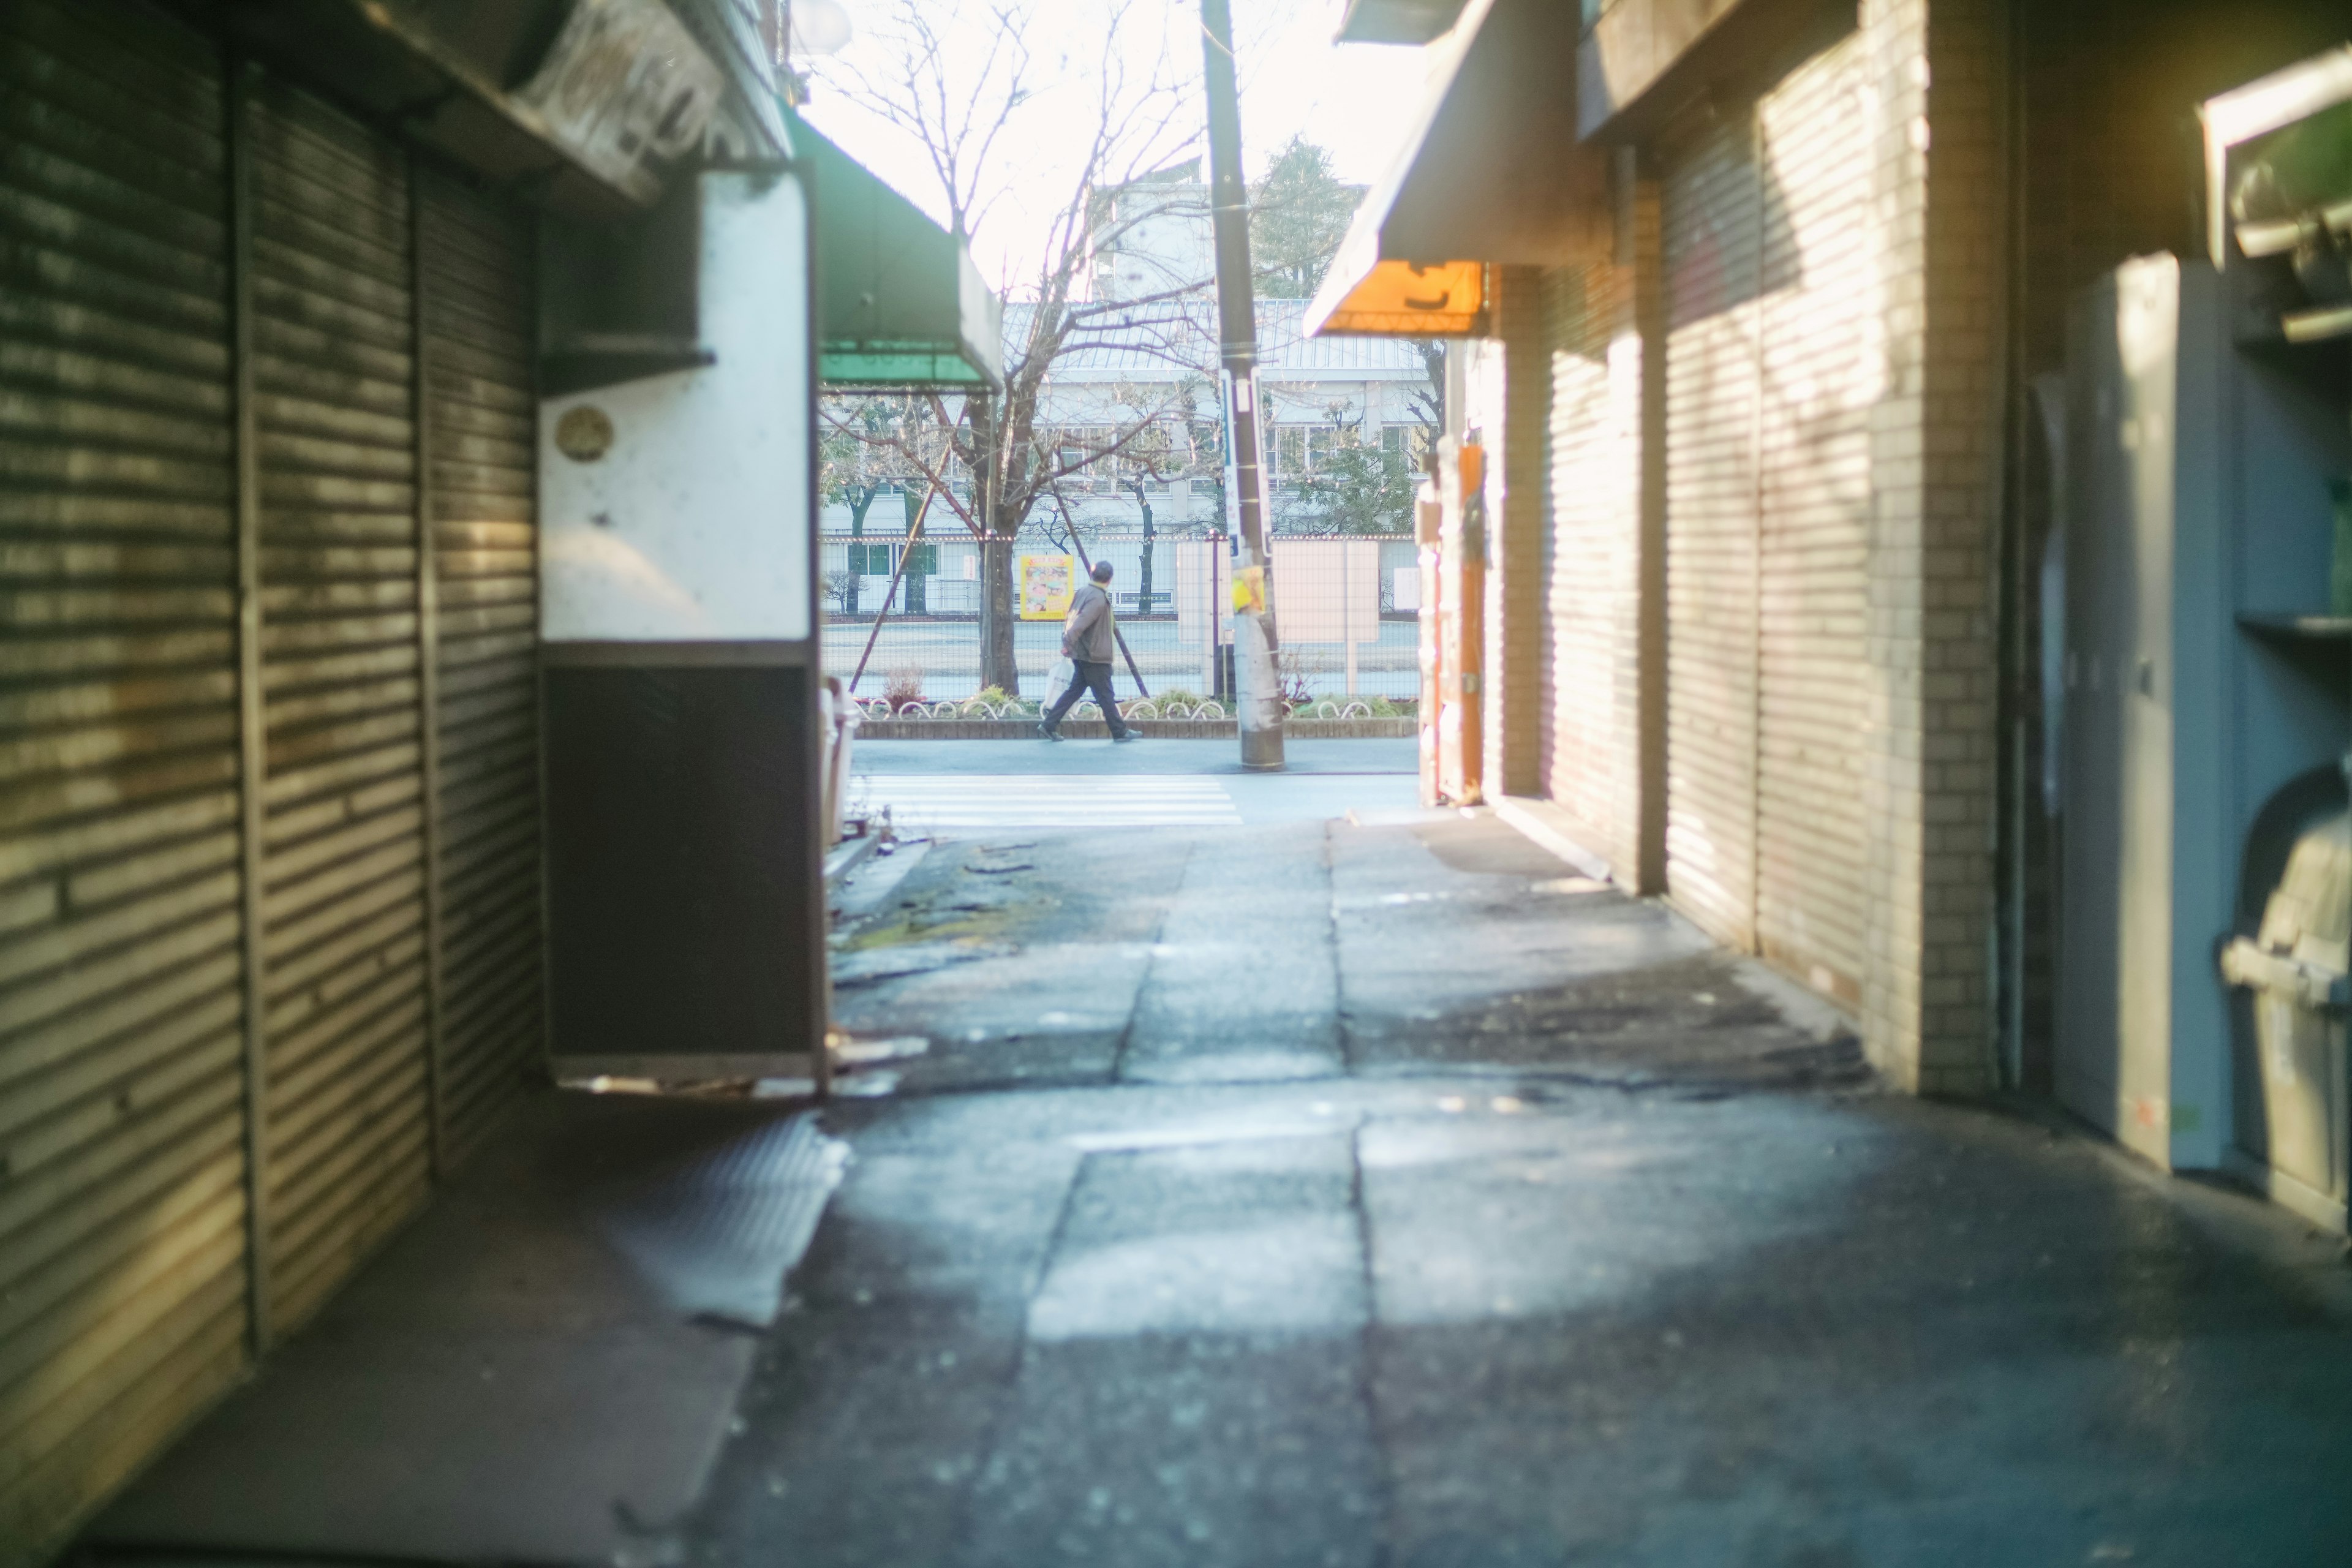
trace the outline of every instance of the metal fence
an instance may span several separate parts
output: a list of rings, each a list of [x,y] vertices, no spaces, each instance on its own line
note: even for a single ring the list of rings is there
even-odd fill
[[[827,534],[821,539],[824,669],[848,682],[872,641],[855,694],[863,700],[881,697],[893,684],[928,701],[968,698],[979,692],[982,578],[979,543],[961,531],[908,547],[904,536]],[[1418,700],[1417,554],[1409,536],[1276,536],[1272,545],[1276,610],[1285,682],[1293,697]],[[1135,668],[1116,662],[1113,679],[1124,699],[1139,675],[1150,696],[1223,694],[1230,644],[1231,542],[1223,536],[1147,539],[1139,533],[1083,534],[1086,559],[1111,563],[1117,623]],[[1014,648],[1024,696],[1036,697],[1059,651],[1061,619],[1055,616],[1016,622]],[[1048,573],[1064,559],[1071,583],[1083,580],[1085,568],[1066,543],[1024,534],[1014,543],[1016,575],[1025,557]]]

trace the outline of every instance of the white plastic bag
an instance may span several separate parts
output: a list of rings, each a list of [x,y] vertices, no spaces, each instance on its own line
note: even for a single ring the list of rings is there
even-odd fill
[[[1066,693],[1076,680],[1076,671],[1073,660],[1066,656],[1058,658],[1049,670],[1046,682],[1046,707],[1052,707]]]

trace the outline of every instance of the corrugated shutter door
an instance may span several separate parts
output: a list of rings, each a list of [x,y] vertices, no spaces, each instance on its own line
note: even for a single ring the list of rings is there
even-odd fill
[[[268,1039],[266,1215],[273,1324],[281,1331],[302,1321],[373,1243],[425,1198],[430,1170],[419,639],[408,196],[404,155],[381,139],[292,89],[264,82],[250,101],[256,206],[254,282],[261,502],[266,779],[263,955]]]
[[[1856,34],[1801,67],[1759,104],[1759,130],[1774,199],[1765,228],[1761,463],[1761,708],[1759,765],[1758,936],[1767,956],[1849,1005],[1859,1005],[1865,910],[1863,786],[1867,530],[1871,499],[1868,412],[1879,395],[1880,368],[1866,329],[1877,313],[1866,232],[1870,184],[1867,139],[1861,114],[1862,39]]]
[[[1617,705],[1630,617],[1624,609],[1638,588],[1633,571],[1640,508],[1637,434],[1627,422],[1639,414],[1638,388],[1612,364],[1615,268],[1570,267],[1547,272],[1545,307],[1551,385],[1549,555],[1545,608],[1543,791],[1598,834],[1612,858],[1622,858],[1629,830],[1615,793],[1627,759],[1619,756],[1625,736]],[[1634,868],[1625,864],[1617,869],[1630,880]]]
[[[1759,271],[1763,208],[1748,117],[1738,116],[1675,160],[1663,182],[1663,244],[1666,285],[1667,886],[1676,903],[1719,940],[1747,950],[1754,947],[1757,700]]]
[[[525,1065],[537,1061],[542,1030],[535,488],[536,402],[533,380],[530,230],[527,220],[449,180],[422,175],[418,210],[426,429],[437,599],[442,1077],[446,1148],[454,1158],[471,1147],[520,1086]]]
[[[240,1372],[246,1327],[233,479],[224,117],[216,54],[209,42],[138,7],[74,0],[0,6],[0,1551],[50,1540]]]

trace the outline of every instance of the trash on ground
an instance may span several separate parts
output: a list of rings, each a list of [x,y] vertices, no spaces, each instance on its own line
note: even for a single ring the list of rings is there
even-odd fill
[[[859,1040],[837,1035],[829,1043],[834,1060],[844,1065],[859,1065],[923,1055],[929,1051],[930,1042],[927,1037],[917,1035],[896,1037],[869,1040]]]

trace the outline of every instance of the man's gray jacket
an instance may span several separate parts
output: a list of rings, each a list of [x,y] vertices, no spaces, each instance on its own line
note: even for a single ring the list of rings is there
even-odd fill
[[[1109,664],[1115,657],[1114,619],[1109,595],[1103,587],[1088,580],[1075,590],[1061,646],[1066,656],[1076,661]]]

